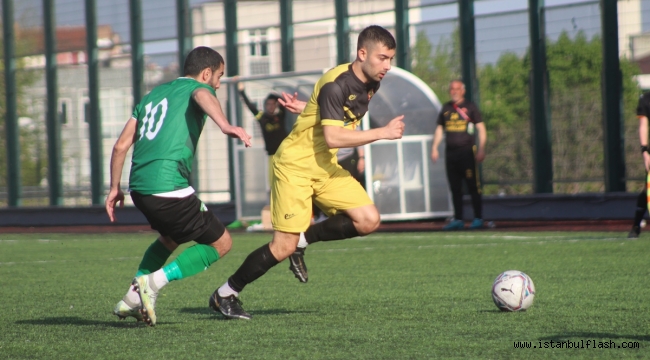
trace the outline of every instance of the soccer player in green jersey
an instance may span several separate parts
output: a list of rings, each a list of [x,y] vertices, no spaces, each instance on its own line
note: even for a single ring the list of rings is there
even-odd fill
[[[305,246],[320,241],[340,240],[373,233],[380,224],[379,212],[359,182],[337,163],[337,148],[357,147],[382,139],[390,140],[402,138],[404,128],[403,115],[395,117],[384,127],[361,131],[354,131],[367,111],[372,97],[379,89],[380,82],[391,67],[391,61],[395,54],[396,43],[390,32],[379,26],[369,26],[358,35],[357,56],[354,62],[337,66],[322,76],[315,86],[309,102],[293,104],[282,102],[291,111],[302,111],[289,135],[282,143],[273,158],[273,176],[271,190],[271,214],[273,227],[275,231],[271,242],[252,252],[226,283],[215,291],[209,300],[210,307],[229,318],[250,319],[251,315],[242,309],[238,297],[245,286],[262,276],[271,268],[292,255],[291,269],[301,282],[307,281],[303,255]],[[323,222],[310,226],[312,200],[330,217]]]
[[[219,53],[208,47],[197,47],[188,54],[184,66],[184,76],[155,88],[136,106],[131,118],[127,122],[113,149],[110,167],[111,171],[110,190],[105,203],[110,222],[115,222],[115,205],[123,206],[124,196],[120,184],[123,166],[128,149],[134,146],[129,184],[130,194],[135,205],[145,216],[153,229],[161,234],[145,252],[129,291],[115,307],[114,314],[121,319],[131,316],[152,326],[156,324],[155,303],[159,290],[171,281],[189,277],[205,270],[231,249],[232,239],[222,223],[194,194],[194,189],[188,184],[197,144],[207,116],[213,120],[225,135],[238,138],[248,147],[251,138],[242,128],[231,125],[225,117],[215,91],[220,85],[220,80],[224,73],[224,60]],[[186,249],[171,263],[162,267],[178,245],[195,240],[195,245]]]

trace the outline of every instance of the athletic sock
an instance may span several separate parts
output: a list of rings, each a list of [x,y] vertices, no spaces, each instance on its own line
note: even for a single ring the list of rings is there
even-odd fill
[[[137,292],[134,288],[133,285],[130,285],[129,288],[124,296],[122,300],[131,308],[133,308],[140,305],[141,301],[139,296]]]
[[[150,287],[152,283],[156,287],[154,288],[160,289],[169,283],[170,280],[168,279],[164,270],[165,269],[160,269],[149,275]]]
[[[297,248],[301,248],[303,249],[307,247],[308,245],[308,243],[306,239],[305,234],[306,233],[302,232],[300,234],[299,242],[297,246]]]
[[[173,253],[165,247],[163,243],[156,239],[149,247],[145,252],[136,274],[136,277],[144,275],[149,274],[161,268],[165,263],[169,257]]]
[[[162,267],[172,253],[163,243],[156,239],[147,249],[144,254],[135,276],[136,277],[149,274],[158,270]],[[140,304],[140,298],[137,292],[131,284],[122,300],[129,306],[132,307],[136,306]]]
[[[227,283],[231,289],[237,292],[241,292],[247,284],[251,283],[266,273],[271,268],[279,263],[277,259],[271,253],[269,244],[265,244],[265,245],[253,251],[244,261],[238,270],[229,278]]]
[[[228,282],[227,282],[219,288],[218,291],[219,296],[223,298],[233,295],[237,298],[239,296],[239,292],[236,291],[229,286]]]
[[[351,218],[345,214],[337,214],[319,223],[310,226],[307,230],[304,235],[307,243],[310,244],[320,241],[327,241],[347,239],[359,236],[359,234]]]
[[[190,277],[208,269],[212,263],[216,262],[219,258],[219,254],[215,248],[209,245],[197,244],[186,249],[171,263],[161,269],[164,273],[169,282],[185,278]]]

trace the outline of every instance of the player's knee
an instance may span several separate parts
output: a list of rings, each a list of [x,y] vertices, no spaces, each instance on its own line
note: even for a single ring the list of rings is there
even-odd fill
[[[278,261],[282,261],[290,256],[296,249],[296,245],[283,242],[274,241],[270,245],[270,250],[273,255]]]
[[[276,259],[276,260],[281,261],[285,259],[291,255],[295,250],[297,246],[298,240],[298,234],[277,234],[277,232],[270,244],[270,248],[271,252]]]
[[[367,235],[377,230],[379,226],[380,222],[380,216],[378,212],[368,212],[360,223],[358,223],[357,230],[360,236]]]
[[[211,244],[211,246],[215,248],[219,254],[219,258],[224,256],[231,250],[232,246],[232,239],[228,231],[225,231],[223,235],[221,237]]]

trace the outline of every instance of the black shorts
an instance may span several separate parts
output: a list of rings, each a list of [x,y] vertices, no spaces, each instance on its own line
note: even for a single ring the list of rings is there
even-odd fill
[[[157,231],[163,236],[170,237],[177,245],[192,241],[203,244],[211,244],[220,238],[225,233],[225,227],[215,215],[193,194],[183,198],[167,198],[150,195],[144,195],[131,191],[131,197],[135,205],[145,216],[153,229]]]

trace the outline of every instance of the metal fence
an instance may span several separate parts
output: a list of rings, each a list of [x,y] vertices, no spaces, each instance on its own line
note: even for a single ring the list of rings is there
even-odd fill
[[[142,80],[144,92],[179,75],[179,5],[188,4],[192,46],[209,45],[230,59],[228,51],[237,51],[236,64],[228,60],[226,73],[250,79],[278,75],[285,67],[281,1],[127,0],[96,1],[97,44],[101,143],[97,145],[102,157],[101,189],[104,196],[108,188],[110,151],[134,105],[132,50],[142,49],[144,61]],[[602,69],[600,0],[547,1],[544,9],[550,105],[550,131],[553,165],[553,192],[560,193],[605,192],[601,73]],[[475,0],[474,9],[477,92],[474,97],[482,111],[488,131],[487,157],[481,168],[485,194],[526,194],[534,192],[529,78],[530,74],[530,40],[527,1]],[[86,6],[95,0],[51,0],[55,19],[57,95],[57,117],[60,129],[61,205],[78,206],[97,202],[92,189],[93,173],[89,124],[89,90]],[[47,119],[48,96],[45,17],[47,13],[42,0],[13,0],[13,8],[20,157],[21,206],[41,206],[51,204]],[[348,43],[346,58],[354,57],[358,32],[366,26],[379,23],[395,33],[395,0],[296,0],[284,2],[291,5],[291,71],[316,71],[335,66],[340,58],[338,53],[342,40]],[[462,76],[458,2],[442,0],[404,0],[407,7],[410,70],[425,81],[444,102],[449,81]],[[638,122],[635,116],[636,100],[642,89],[650,86],[640,72],[650,53],[650,0],[618,1],[619,52],[623,77],[623,127],[627,192],[639,191],[645,176],[638,151]],[[210,202],[231,201],[234,195],[230,149],[225,137],[209,122],[198,147],[195,183],[201,197]],[[9,191],[7,178],[11,168],[6,144],[5,89],[2,93],[0,121],[0,206],[8,206]],[[227,23],[233,16],[224,5],[236,3],[236,47],[229,47]],[[260,144],[261,132],[247,114],[240,121]],[[337,9],[346,6],[344,34],[337,33]],[[231,99],[224,88],[217,93],[225,109],[229,107]],[[132,39],[133,23],[141,25],[143,42]],[[260,103],[267,93],[253,88],[248,96]],[[122,187],[128,186],[128,160],[122,176]],[[140,4],[139,18],[133,20],[133,3]]]

